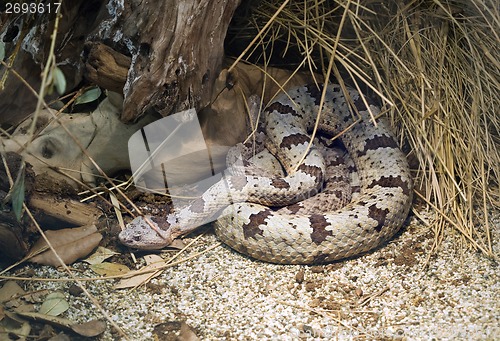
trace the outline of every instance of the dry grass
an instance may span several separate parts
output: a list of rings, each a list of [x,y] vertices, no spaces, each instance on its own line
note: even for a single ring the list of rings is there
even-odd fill
[[[247,16],[242,18],[235,34],[238,39],[246,38],[255,42],[245,55],[265,64],[270,64],[273,56],[291,56],[295,67],[325,74],[332,72],[341,83],[343,79],[361,89],[366,89],[380,96],[402,140],[406,140],[410,144],[412,157],[419,160],[415,170],[417,195],[436,213],[437,220],[433,225],[438,245],[444,234],[458,232],[467,245],[480,250],[489,257],[493,257],[488,209],[499,207],[500,145],[499,84],[499,63],[495,56],[500,55],[500,17],[496,0],[449,0],[411,1],[395,0],[385,1],[357,0],[289,2],[266,0],[254,8],[248,8]]]

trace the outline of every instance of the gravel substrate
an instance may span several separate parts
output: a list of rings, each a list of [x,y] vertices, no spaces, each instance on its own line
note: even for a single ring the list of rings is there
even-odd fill
[[[200,339],[209,340],[416,340],[500,340],[500,282],[496,263],[472,250],[464,250],[459,237],[447,236],[433,256],[427,259],[434,242],[432,231],[414,218],[400,235],[383,248],[358,258],[323,266],[281,266],[254,261],[221,246],[191,260],[166,270],[147,285],[133,290],[114,290],[115,281],[98,281],[84,282],[87,288],[112,318],[125,332],[131,340],[153,340],[158,330],[173,328],[184,320]],[[95,318],[103,318],[85,295],[73,296],[69,295],[70,309],[65,317],[83,322]],[[71,283],[30,281],[21,284],[27,292],[43,288],[58,289],[67,293]],[[216,237],[209,233],[201,238],[182,258],[217,243]],[[65,274],[48,267],[26,266],[36,270],[35,277],[65,277]],[[494,250],[498,250],[500,218],[496,210],[492,229]],[[117,332],[109,328],[100,339],[105,340],[121,339]],[[83,271],[82,275],[95,276],[86,263],[74,265]]]

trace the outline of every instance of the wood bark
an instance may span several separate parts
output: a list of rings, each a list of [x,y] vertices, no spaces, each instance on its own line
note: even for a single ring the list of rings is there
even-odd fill
[[[223,44],[228,25],[240,0],[207,0],[189,1],[163,0],[154,5],[132,12],[126,20],[128,24],[137,25],[136,51],[133,55],[132,63],[124,90],[125,99],[122,120],[127,122],[133,120],[151,108],[165,116],[171,113],[191,108],[200,109],[208,104],[212,96],[212,88],[220,70],[223,57]]]
[[[44,216],[50,216],[59,221],[64,222],[68,225],[80,225],[93,224],[97,222],[102,213],[99,209],[93,206],[69,199],[62,199],[59,197],[51,195],[47,193],[35,193],[31,197],[29,203],[28,203],[30,207],[37,210]]]
[[[88,43],[85,47],[89,50],[85,70],[85,77],[92,82],[102,87],[115,92],[121,93],[125,84],[127,78],[128,70],[131,64],[131,58],[120,53],[108,46],[99,42],[92,43]]]

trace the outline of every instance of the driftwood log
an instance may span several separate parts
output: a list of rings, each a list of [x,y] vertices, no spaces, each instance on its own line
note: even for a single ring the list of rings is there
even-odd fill
[[[240,0],[200,0],[194,1],[162,0],[146,2],[138,0],[122,2],[107,0],[77,0],[62,2],[61,15],[55,50],[55,59],[66,77],[69,90],[78,86],[83,78],[83,70],[87,70],[89,77],[103,87],[114,91],[121,90],[125,98],[122,120],[126,122],[134,121],[151,108],[164,116],[189,108],[201,109],[210,102],[214,83],[220,71],[224,54],[223,45],[229,23]],[[34,89],[39,89],[42,66],[46,63],[54,23],[55,13],[32,17],[0,15],[0,32],[4,38],[7,63],[27,80]],[[0,93],[0,123],[17,124],[32,112],[37,99],[13,73],[7,73],[4,89]],[[91,58],[85,59],[84,47],[92,47],[99,42],[124,55],[125,59],[107,60],[105,65],[95,65]],[[125,86],[121,88],[117,82],[100,80],[99,72],[112,72],[114,67],[123,68],[125,64],[129,64]],[[2,67],[1,77],[7,69]],[[23,98],[23,103],[19,103],[19,98]],[[101,54],[107,52],[103,47]],[[37,46],[30,50],[29,46]]]

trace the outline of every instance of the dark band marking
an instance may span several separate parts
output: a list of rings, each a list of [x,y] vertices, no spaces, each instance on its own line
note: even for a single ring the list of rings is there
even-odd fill
[[[319,245],[325,241],[327,237],[332,235],[332,231],[325,230],[330,225],[326,220],[324,216],[320,214],[313,214],[309,216],[309,220],[313,231],[311,234],[311,240],[317,245]]]
[[[303,208],[303,205],[300,203],[297,203],[286,206],[286,207],[292,214],[296,214],[299,210]]]
[[[317,182],[319,183],[323,183],[323,173],[321,168],[317,166],[315,166],[302,164],[296,169],[313,176],[317,178]]]
[[[410,196],[410,187],[408,182],[404,181],[401,177],[402,176],[394,176],[390,175],[392,176],[384,176],[380,177],[380,179],[372,181],[367,187],[368,188],[372,188],[378,185],[382,187],[392,188],[397,187],[401,188],[406,196]]]
[[[251,214],[249,218],[249,223],[242,226],[244,237],[246,239],[251,238],[255,238],[256,235],[262,235],[264,231],[258,227],[261,225],[266,225],[266,220],[272,213],[271,209],[267,209],[255,214]]]
[[[270,184],[272,187],[282,189],[286,189],[290,188],[290,184],[285,180],[282,178],[273,178]]]
[[[291,147],[298,145],[307,143],[310,141],[310,137],[305,134],[297,133],[296,134],[292,134],[283,138],[281,143],[280,144],[280,148],[284,149],[286,148],[290,150],[293,148]]]
[[[382,209],[377,208],[375,203],[372,205],[368,207],[369,211],[368,216],[373,219],[377,221],[377,226],[375,226],[375,231],[380,232],[385,223],[386,217],[387,213],[388,214],[389,210],[388,208]]]
[[[314,100],[315,105],[318,106],[320,105],[320,102],[322,94],[323,89],[323,85],[319,88],[314,84],[309,84],[305,86],[309,94]]]
[[[273,103],[267,107],[266,111],[268,112],[272,112],[274,111],[278,113],[279,114],[289,114],[293,116],[297,116],[301,117],[301,116],[295,109],[288,105],[285,105],[279,102],[275,102]]]
[[[379,148],[392,148],[397,149],[398,147],[397,143],[396,143],[392,137],[388,136],[376,136],[374,137],[366,140],[365,143],[363,150],[361,150],[357,152],[358,156],[362,156],[366,155],[367,151],[370,150],[375,150]]]

